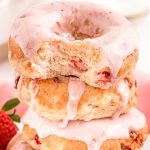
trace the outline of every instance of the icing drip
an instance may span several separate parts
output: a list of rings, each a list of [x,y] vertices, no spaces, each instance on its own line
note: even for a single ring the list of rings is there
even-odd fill
[[[31,80],[29,86],[29,91],[31,96],[31,100],[30,107],[32,107],[33,110],[34,108],[35,96],[37,95],[39,88],[37,84],[36,85],[36,80]]]
[[[125,80],[124,80],[120,82],[118,87],[118,91],[120,94],[121,98],[121,102],[120,106],[113,116],[113,119],[118,119],[120,115],[120,114],[124,112],[126,107],[127,106],[130,94],[130,90],[128,84],[129,83]]]
[[[70,78],[69,80],[68,89],[69,97],[67,105],[67,115],[65,119],[64,119],[62,124],[60,124],[60,128],[61,127],[63,128],[67,126],[69,120],[73,120],[75,117],[77,113],[77,111],[78,103],[84,92],[85,86],[84,82],[83,82],[77,78]]]
[[[40,138],[42,138],[46,137],[50,135],[55,135],[69,139],[78,140],[84,141],[88,146],[88,150],[98,150],[102,143],[107,140],[110,139],[114,139],[129,138],[129,136],[130,130],[134,130],[137,131],[141,129],[145,126],[146,121],[144,116],[141,112],[134,108],[131,108],[127,114],[123,115],[117,120],[113,120],[110,118],[96,120],[92,120],[87,122],[81,121],[69,121],[68,126],[65,128],[59,128],[58,126],[60,122],[54,122],[42,117],[32,110],[32,108],[29,108],[29,109],[26,113],[22,119],[23,123],[28,124],[31,128],[35,128]]]

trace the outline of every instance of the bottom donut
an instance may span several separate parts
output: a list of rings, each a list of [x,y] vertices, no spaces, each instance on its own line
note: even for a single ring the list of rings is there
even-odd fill
[[[133,107],[127,114],[123,115],[117,120],[113,120],[108,118],[106,119],[94,120],[86,122],[82,121],[74,121],[70,122],[66,128],[59,128],[59,122],[52,122],[46,119],[41,117],[35,112],[30,109],[28,111],[25,115],[23,119],[24,124],[25,124],[22,132],[17,134],[11,141],[7,146],[7,150],[89,150],[139,150],[142,146],[147,136],[147,127],[145,118],[143,114]]]

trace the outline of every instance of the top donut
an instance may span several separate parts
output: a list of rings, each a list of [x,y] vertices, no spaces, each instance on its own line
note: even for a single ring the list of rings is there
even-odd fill
[[[52,2],[38,5],[24,12],[18,17],[17,17],[12,26],[9,41],[9,60],[16,70],[18,72],[22,75],[33,79],[38,78],[42,79],[51,78],[61,75],[68,76],[72,75],[78,77],[83,81],[90,85],[95,87],[106,88],[116,81],[122,79],[130,72],[134,69],[138,56],[138,48],[136,35],[130,23],[122,16],[115,12],[100,5],[86,2]]]

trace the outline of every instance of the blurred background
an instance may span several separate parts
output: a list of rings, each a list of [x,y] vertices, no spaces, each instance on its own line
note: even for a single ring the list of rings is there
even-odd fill
[[[147,117],[149,125],[150,127],[150,0],[90,0],[95,3],[100,3],[109,7],[117,11],[123,15],[132,22],[134,27],[138,34],[139,38],[139,43],[140,49],[139,47],[140,54],[135,73],[135,75],[137,79],[138,86],[137,90],[139,99],[139,103],[138,105],[139,109],[143,111]],[[7,99],[15,94],[12,92],[13,84],[15,73],[10,65],[9,65],[7,57],[7,41],[9,36],[10,30],[10,28],[15,17],[22,11],[26,9],[32,5],[42,2],[49,1],[47,0],[0,0],[0,22],[1,20],[0,27],[0,106],[2,102],[3,104],[3,100]],[[81,0],[84,1],[88,1],[86,0]],[[5,84],[8,83],[7,85]]]

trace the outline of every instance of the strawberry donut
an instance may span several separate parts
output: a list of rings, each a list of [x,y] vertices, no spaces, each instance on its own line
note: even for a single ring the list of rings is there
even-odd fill
[[[58,127],[58,122],[53,122],[41,117],[35,112],[31,109],[29,109],[23,118],[23,124],[25,124],[23,131],[14,137],[10,142],[6,150],[139,150],[144,143],[147,137],[147,125],[146,120],[144,116],[141,112],[134,108],[132,108],[129,112],[115,121],[110,119],[111,118],[88,121],[90,122],[74,121],[70,122],[68,126],[63,129]]]
[[[117,13],[98,4],[78,2],[53,2],[49,3],[46,3],[35,6],[18,16],[12,26],[9,41],[9,60],[16,70],[16,71],[25,76],[33,79],[38,78],[42,79],[51,78],[61,75],[67,76],[72,75],[79,77],[83,81],[90,85],[95,87],[106,88],[116,81],[122,79],[130,72],[134,69],[138,56],[138,48],[136,35],[130,23],[123,17]]]
[[[20,78],[18,92],[18,96],[20,100],[33,107],[35,111],[39,113],[42,116],[50,120],[57,121],[59,120],[62,121],[61,126],[67,126],[68,120],[81,120],[88,121],[94,119],[99,119],[108,117],[112,117],[114,119],[118,119],[120,115],[128,112],[130,108],[132,108],[137,102],[135,87],[135,80],[131,74],[124,79],[116,85],[111,87],[107,89],[95,88],[86,84],[82,82],[77,78],[69,77],[65,77],[61,76],[56,78],[43,80],[33,80],[23,77]]]

